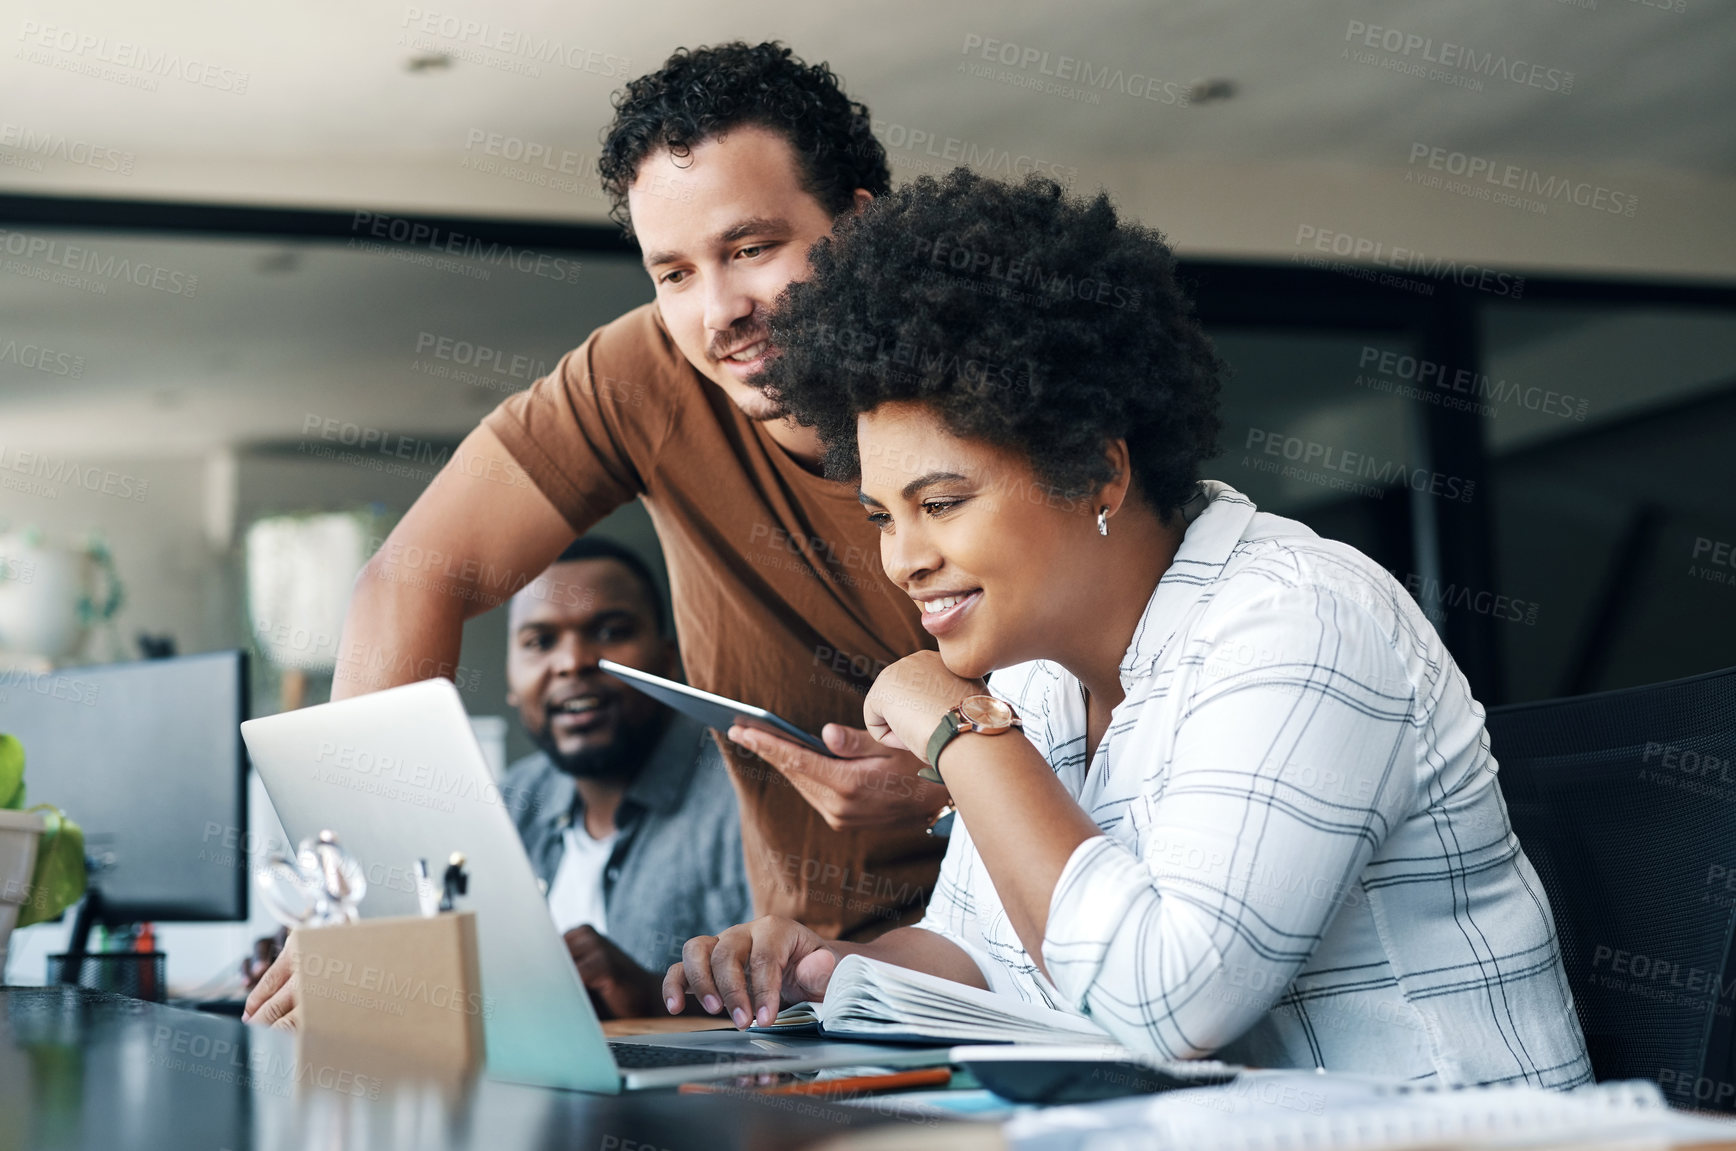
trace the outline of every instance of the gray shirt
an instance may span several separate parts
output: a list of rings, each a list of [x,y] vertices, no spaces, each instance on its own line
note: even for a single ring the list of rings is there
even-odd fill
[[[671,714],[666,728],[635,779],[626,788],[615,817],[619,833],[603,876],[608,937],[643,967],[659,974],[679,958],[688,937],[713,934],[754,917],[745,871],[737,800],[714,739],[705,728],[680,714]],[[502,780],[502,792],[544,891],[554,881],[564,850],[564,831],[583,817],[584,804],[572,779],[540,752],[512,763]]]

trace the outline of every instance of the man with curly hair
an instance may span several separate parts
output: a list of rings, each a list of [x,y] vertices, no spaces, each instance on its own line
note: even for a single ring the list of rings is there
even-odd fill
[[[393,666],[456,666],[463,620],[505,600],[517,586],[492,582],[501,573],[539,573],[571,539],[629,500],[644,501],[666,556],[682,665],[692,685],[770,709],[824,738],[837,759],[739,728],[724,747],[741,805],[747,870],[759,910],[797,918],[826,936],[866,937],[921,916],[944,843],[925,831],[947,799],[945,788],[918,780],[919,759],[878,745],[861,727],[861,703],[875,671],[931,643],[913,606],[886,581],[852,488],[823,478],[818,436],[783,417],[755,383],[768,351],[762,316],[780,290],[806,273],[808,248],[840,217],[890,189],[889,168],[864,106],[849,99],[826,64],[808,65],[781,45],[732,43],[672,54],[663,67],[619,91],[599,166],[617,221],[638,241],[657,299],[596,330],[546,377],[491,412],[415,504],[359,579],[342,642],[343,653],[393,652]],[[392,577],[390,557],[432,553],[462,586],[452,595]],[[339,666],[333,698],[391,686],[398,679]],[[514,467],[534,483],[514,487],[486,480]]]
[[[823,1000],[840,959],[858,954],[1091,1019],[1120,1044],[1164,1058],[1217,1057],[1261,1067],[1330,1069],[1449,1084],[1510,1083],[1569,1089],[1592,1080],[1546,896],[1508,821],[1480,708],[1435,630],[1400,584],[1369,558],[1200,475],[1218,432],[1219,363],[1176,281],[1172,255],[1156,231],[1119,218],[1105,195],[1078,201],[1041,178],[1012,186],[959,169],[940,181],[924,178],[863,208],[813,251],[811,276],[789,287],[767,324],[778,354],[763,377],[769,399],[819,431],[831,475],[857,482],[865,516],[879,528],[883,567],[940,643],[881,671],[864,705],[868,728],[890,746],[916,749],[950,786],[958,817],[926,918],[864,944],[823,939],[797,922],[770,916],[689,942],[662,985],[672,1011],[691,993],[736,1017],[770,1021],[782,1001]]]

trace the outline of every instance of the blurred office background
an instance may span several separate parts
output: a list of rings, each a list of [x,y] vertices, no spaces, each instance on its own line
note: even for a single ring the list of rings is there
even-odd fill
[[[682,45],[776,38],[833,67],[871,111],[899,181],[964,162],[1003,176],[1037,168],[1166,232],[1228,364],[1223,452],[1207,473],[1374,556],[1422,600],[1486,705],[1685,677],[1736,661],[1736,120],[1736,13],[1703,0],[1268,5],[1247,2],[892,5],[850,11],[787,2],[613,6],[510,0],[465,8],[316,3],[244,9],[178,0],[145,12],[107,0],[11,6],[0,90],[0,591],[71,628],[11,643],[3,665],[16,677],[173,650],[250,649],[254,713],[328,696],[319,629],[284,606],[264,620],[245,562],[254,525],[346,516],[352,539],[324,567],[376,544],[479,418],[610,318],[651,298],[651,284],[607,217],[594,166],[611,92]],[[529,750],[504,700],[505,621],[495,612],[467,626],[460,683],[468,706],[505,759]],[[565,262],[562,278],[391,241],[421,225]],[[198,983],[263,924],[182,929],[170,979]],[[601,529],[655,553],[649,521],[629,507]],[[254,845],[281,837],[256,787]],[[15,944],[12,979],[39,976]],[[279,586],[274,604],[310,602]]]

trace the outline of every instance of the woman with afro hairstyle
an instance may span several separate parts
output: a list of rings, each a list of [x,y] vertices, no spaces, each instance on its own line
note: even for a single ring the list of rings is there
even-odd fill
[[[833,943],[788,920],[766,918],[691,942],[663,985],[673,1011],[688,990],[745,1023],[769,1020],[782,1002],[822,998],[839,957],[853,952],[1088,1017],[1122,1045],[1165,1058],[1217,1057],[1267,1067],[1317,1067],[1455,1084],[1512,1082],[1567,1088],[1592,1078],[1545,895],[1510,826],[1478,704],[1430,624],[1390,574],[1354,549],[1269,513],[1200,471],[1214,449],[1220,364],[1176,282],[1173,258],[1158,232],[1120,218],[1106,196],[1078,200],[1041,178],[1008,185],[962,170],[879,197],[812,250],[812,277],[788,287],[768,320],[776,355],[762,383],[798,421],[819,431],[830,475],[858,483],[864,514],[878,529],[885,575],[917,603],[938,646],[889,665],[864,703],[865,727],[884,743],[921,754],[950,788],[956,821],[926,918],[865,944]]]

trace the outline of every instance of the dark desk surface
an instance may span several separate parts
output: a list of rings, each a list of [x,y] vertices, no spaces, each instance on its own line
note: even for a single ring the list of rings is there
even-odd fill
[[[856,1128],[890,1121],[874,1111],[796,1098],[766,1100],[732,1096],[649,1092],[596,1096],[513,1085],[477,1076],[442,1081],[383,1068],[378,1060],[318,1052],[287,1035],[236,1021],[69,987],[0,987],[0,1150],[115,1147],[215,1151],[266,1148],[304,1149],[575,1148],[585,1151],[674,1151],[738,1148],[772,1151],[821,1143]]]

